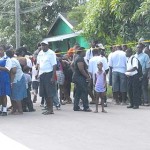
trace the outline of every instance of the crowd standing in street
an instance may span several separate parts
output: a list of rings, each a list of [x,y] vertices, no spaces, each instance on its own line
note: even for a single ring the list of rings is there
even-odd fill
[[[0,116],[7,116],[9,108],[7,108],[7,97],[9,96],[11,101],[11,105],[9,114],[16,115],[20,115],[24,112],[35,112],[34,105],[38,100],[38,93],[41,98],[41,106],[45,111],[42,112],[43,115],[47,115],[54,114],[53,106],[59,111],[63,105],[68,104],[73,104],[73,110],[78,111],[91,112],[90,104],[95,104],[95,112],[98,113],[98,105],[101,104],[103,113],[107,111],[103,108],[107,106],[107,87],[108,85],[112,87],[113,99],[117,105],[126,105],[130,103],[127,107],[128,108],[138,109],[141,105],[149,106],[149,100],[148,85],[150,74],[150,48],[142,42],[139,42],[135,48],[135,54],[133,49],[127,47],[127,45],[119,45],[110,47],[111,52],[107,59],[105,48],[102,43],[95,41],[91,41],[91,48],[87,50],[76,43],[74,47],[70,48],[66,54],[63,54],[60,48],[54,51],[49,48],[49,43],[45,40],[37,44],[37,49],[33,54],[33,56],[28,56],[29,54],[26,47],[21,47],[14,51],[12,47],[0,46]],[[88,98],[88,96],[92,97],[90,102]],[[71,89],[73,92],[73,96],[71,96]],[[106,80],[108,76],[109,80]]]

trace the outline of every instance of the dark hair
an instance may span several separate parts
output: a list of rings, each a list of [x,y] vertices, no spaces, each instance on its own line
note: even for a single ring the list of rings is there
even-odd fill
[[[27,53],[27,48],[25,47],[21,47],[16,50],[16,55],[19,56],[20,55],[24,57]]]
[[[77,50],[77,54],[79,54],[85,50],[85,48],[83,47],[79,47]]]
[[[6,55],[11,58],[14,56],[14,51],[12,50],[6,50]]]
[[[30,67],[26,66],[23,67],[23,72],[28,73],[30,71]]]

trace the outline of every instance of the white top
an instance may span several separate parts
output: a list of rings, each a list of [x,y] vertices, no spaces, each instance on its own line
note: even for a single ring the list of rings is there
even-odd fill
[[[108,64],[109,64],[111,57],[113,53],[112,51],[108,56]]]
[[[0,58],[1,60],[2,58],[2,60],[7,58],[6,62],[5,67],[6,68],[10,71],[12,67],[12,63],[10,58],[5,55],[4,56]]]
[[[38,72],[38,70],[36,70],[36,66],[34,65],[33,64],[32,71],[32,81],[38,81],[38,79],[34,78],[37,76]]]
[[[28,58],[26,58],[27,64],[28,67],[31,68],[32,68],[32,61]]]
[[[130,70],[134,68],[135,66],[138,70],[138,61],[134,56],[130,56],[132,57],[128,58],[127,63],[127,70]],[[138,71],[136,70],[132,72],[126,72],[125,74],[128,76],[132,76],[138,73]]]
[[[95,56],[89,60],[88,72],[92,74],[93,81],[95,81],[95,72],[96,74],[98,70],[97,65],[97,64],[100,60],[103,64],[103,71],[107,70],[109,67],[107,61],[108,60],[104,58],[106,57],[97,56]]]
[[[56,57],[56,55],[52,50],[48,49],[49,50],[45,52],[42,50],[40,51],[37,57],[37,63],[39,66],[39,75],[40,75],[46,72],[50,72],[53,71],[53,66],[57,64]]]
[[[109,66],[112,67],[112,72],[116,72],[125,73],[126,71],[126,64],[127,60],[125,52],[121,51],[122,50],[118,50],[114,52],[111,54],[111,56],[109,62]]]
[[[21,66],[19,62],[16,58],[11,58],[12,64],[12,68],[16,68],[16,72],[15,77],[13,83],[17,83],[15,82],[20,81],[23,75],[23,72]]]
[[[85,59],[88,61],[93,57],[93,51],[92,53],[93,48],[90,48],[90,49],[86,51]]]

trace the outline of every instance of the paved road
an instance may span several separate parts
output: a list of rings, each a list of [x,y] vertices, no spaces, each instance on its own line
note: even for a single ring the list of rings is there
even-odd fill
[[[35,150],[95,150],[150,150],[150,107],[141,107],[139,110],[127,109],[126,106],[116,106],[111,103],[109,103],[107,108],[108,114],[99,113],[97,114],[89,112],[76,112],[72,111],[72,105],[70,104],[63,106],[61,111],[55,111],[55,115],[44,116],[40,113],[42,112],[38,102],[35,107],[38,111],[31,113],[25,113],[21,116],[16,116],[10,115],[6,117],[0,117],[0,145],[4,146],[6,150],[10,150],[10,146],[12,150],[26,150],[30,149]],[[94,110],[94,106],[90,107]]]

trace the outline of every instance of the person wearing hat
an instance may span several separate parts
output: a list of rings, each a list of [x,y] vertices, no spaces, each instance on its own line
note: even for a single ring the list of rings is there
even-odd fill
[[[52,50],[48,48],[48,42],[46,41],[42,41],[41,44],[41,49],[42,49],[39,53],[37,57],[37,66],[39,71],[40,83],[40,87],[39,94],[41,97],[45,97],[47,105],[47,110],[41,114],[47,115],[50,114],[53,114],[53,98],[55,95],[56,91],[55,84],[56,66],[57,63],[56,58],[56,54]]]
[[[7,97],[5,96],[10,96],[11,92],[10,74],[9,73],[11,69],[12,65],[12,63],[10,59],[10,58],[5,55],[4,48],[2,47],[0,47],[0,103],[2,106],[0,110],[0,115],[3,116],[7,116]]]

